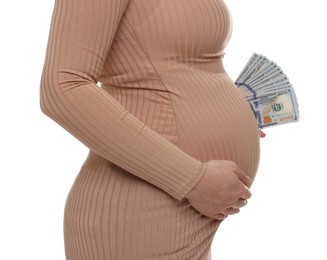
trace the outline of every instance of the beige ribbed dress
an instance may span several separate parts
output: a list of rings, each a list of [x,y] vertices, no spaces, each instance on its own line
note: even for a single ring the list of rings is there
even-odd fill
[[[204,216],[191,207],[185,196],[196,184],[204,174],[206,167],[205,162],[211,159],[224,159],[233,160],[253,179],[257,170],[259,158],[259,135],[256,121],[247,102],[240,94],[222,66],[223,51],[230,37],[232,24],[229,12],[223,0],[56,0],[51,25],[40,89],[40,103],[42,111],[90,149],[89,153],[76,178],[66,200],[64,215],[64,241],[67,260],[136,260],[169,259],[173,260],[210,259],[210,249],[215,232],[221,222]]]

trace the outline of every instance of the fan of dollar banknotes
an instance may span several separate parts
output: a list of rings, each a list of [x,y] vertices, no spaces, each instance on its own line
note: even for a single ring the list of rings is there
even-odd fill
[[[260,128],[287,123],[299,121],[299,113],[297,99],[293,87],[288,78],[277,64],[264,56],[253,53],[251,57],[238,77],[235,82],[244,97],[249,101]]]

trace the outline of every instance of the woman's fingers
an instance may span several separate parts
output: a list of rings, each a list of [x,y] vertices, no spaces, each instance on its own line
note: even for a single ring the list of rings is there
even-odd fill
[[[216,214],[212,217],[217,220],[222,220],[226,218],[227,216],[228,215],[221,213],[217,213],[219,214]]]
[[[240,196],[240,199],[246,200],[250,198],[251,198],[252,194],[250,190],[244,185],[243,186],[243,192]]]
[[[221,214],[227,215],[231,215],[236,214],[240,212],[240,208],[245,206],[246,204],[247,206],[247,200],[243,199],[239,199],[236,203],[234,203],[233,207],[230,207],[223,211]]]
[[[223,213],[223,214],[230,215],[236,214],[240,212],[240,209],[238,208],[234,208],[233,207],[226,209]]]
[[[230,214],[235,214],[239,212],[239,208],[247,204],[244,200],[248,200],[251,196],[250,188],[251,180],[239,166],[235,162],[226,160],[211,160],[206,162],[207,168],[204,175],[191,191],[186,196],[186,198],[192,207],[200,213],[205,216],[221,220],[226,218]]]
[[[233,171],[237,174],[240,180],[248,187],[250,187],[251,183],[251,178],[245,174],[245,173],[242,169],[237,166],[236,166]]]
[[[236,201],[233,206],[235,208],[240,208],[245,206],[245,204],[246,206],[248,202],[247,199],[240,199]]]
[[[263,138],[267,135],[261,130],[260,131],[260,137]]]

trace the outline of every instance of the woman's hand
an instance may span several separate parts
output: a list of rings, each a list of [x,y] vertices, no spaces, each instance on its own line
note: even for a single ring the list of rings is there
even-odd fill
[[[251,184],[251,179],[245,174],[243,170],[239,168],[235,162],[224,160],[210,160],[206,162],[207,168],[205,174],[191,191],[186,196],[191,206],[204,215],[218,220],[222,220],[227,217],[227,215],[235,214],[239,212],[241,207],[245,206],[247,204],[247,200],[251,197],[251,193],[248,188]]]

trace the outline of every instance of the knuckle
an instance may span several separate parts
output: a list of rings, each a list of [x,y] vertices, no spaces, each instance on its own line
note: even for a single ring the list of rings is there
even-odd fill
[[[218,213],[220,214],[216,214],[215,218],[218,220],[222,220],[226,218],[228,216],[222,213]]]
[[[229,208],[226,213],[226,214],[233,215],[231,214],[236,214],[240,212],[240,209],[238,208]]]
[[[236,162],[232,161],[230,161],[230,165],[232,168],[232,169],[237,171],[239,168]]]
[[[235,214],[239,213],[240,211],[240,209],[238,208],[236,209],[235,210]]]
[[[247,205],[248,203],[248,202],[246,199],[242,199],[239,204],[239,207],[243,207]]]
[[[237,194],[238,198],[242,197],[242,196],[246,195],[246,187],[244,185],[240,185],[242,186],[238,189]]]

